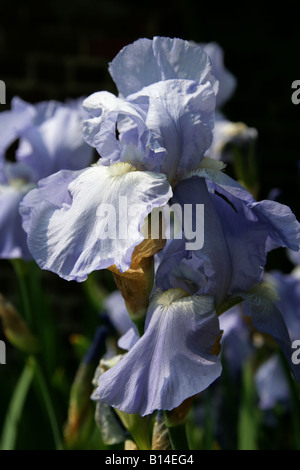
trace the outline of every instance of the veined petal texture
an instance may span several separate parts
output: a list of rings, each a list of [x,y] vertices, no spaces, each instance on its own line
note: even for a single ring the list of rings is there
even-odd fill
[[[94,93],[84,101],[84,107],[91,117],[84,122],[84,135],[87,142],[96,148],[102,158],[101,162],[106,165],[119,161],[124,161],[139,165],[141,169],[166,173],[170,182],[179,173],[197,168],[206,151],[211,144],[214,122],[215,94],[210,83],[200,84],[191,80],[171,79],[149,85],[138,92],[129,96],[125,99],[118,98],[107,92]]]
[[[128,413],[150,414],[156,410],[170,410],[179,405],[187,398],[201,392],[211,384],[221,374],[221,364],[218,356],[212,354],[212,350],[220,331],[218,319],[214,310],[213,298],[206,296],[188,296],[182,289],[173,289],[163,292],[157,292],[152,296],[147,314],[145,333],[119,362],[101,376],[94,397]]]
[[[0,126],[1,130],[0,149],[0,159],[3,158],[5,151],[14,141],[14,140],[18,138],[20,134],[30,126],[31,126],[36,116],[37,112],[33,105],[27,103],[18,97],[14,97],[12,100],[12,109],[7,111],[0,112]]]
[[[133,250],[145,238],[140,231],[145,218],[153,208],[166,204],[172,194],[172,190],[164,175],[155,173],[136,171],[134,167],[127,163],[118,163],[108,167],[97,164],[83,171],[67,186],[71,197],[71,203],[65,203],[60,206],[50,201],[47,197],[47,183],[49,183],[49,190],[53,192],[53,180],[44,179],[42,191],[40,191],[41,201],[37,206],[33,206],[28,229],[28,243],[29,249],[40,267],[54,272],[68,280],[84,281],[88,274],[95,270],[106,268],[114,264],[122,272],[129,269]],[[24,211],[27,205],[31,206],[30,193],[24,200],[22,206]],[[34,200],[38,197],[36,193]]]

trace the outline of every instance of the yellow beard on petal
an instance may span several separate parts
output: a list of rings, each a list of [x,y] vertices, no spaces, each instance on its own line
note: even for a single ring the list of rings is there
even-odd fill
[[[126,173],[128,173],[132,171],[136,171],[136,168],[131,164],[127,162],[118,162],[113,164],[108,167],[108,171],[111,176],[116,177],[120,176]]]

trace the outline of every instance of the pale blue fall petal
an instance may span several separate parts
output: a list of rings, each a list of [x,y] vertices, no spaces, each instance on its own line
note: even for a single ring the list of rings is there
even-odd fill
[[[186,296],[185,292],[180,289],[173,289],[168,291],[155,293],[150,302],[146,320],[146,328],[144,334],[121,360],[99,378],[98,387],[93,397],[128,413],[138,413],[145,416],[156,410],[170,410],[179,405],[187,398],[201,392],[211,384],[221,374],[221,366],[219,358],[211,352],[220,331],[217,317],[214,311],[213,298],[204,296]]]
[[[46,184],[52,192],[52,181],[43,180],[43,189],[40,195],[42,199],[39,205],[33,207],[28,233],[28,246],[34,258],[41,268],[49,270],[68,280],[84,281],[88,274],[95,270],[106,268],[114,264],[122,272],[129,269],[133,250],[144,239],[141,229],[144,219],[153,208],[166,204],[172,194],[171,188],[164,175],[155,173],[135,171],[134,167],[127,163],[118,163],[109,167],[98,164],[87,169],[71,182],[68,187],[72,201],[59,207],[54,203],[48,200]],[[26,197],[22,203],[26,207]]]
[[[142,89],[142,88],[157,82],[170,79],[182,79],[193,80],[201,84],[210,82],[215,85],[216,81],[211,72],[211,62],[207,55],[199,45],[178,38],[158,37],[154,37],[153,40],[142,38],[129,45],[124,47],[117,55],[110,64],[109,71],[116,85],[121,96],[125,97]]]

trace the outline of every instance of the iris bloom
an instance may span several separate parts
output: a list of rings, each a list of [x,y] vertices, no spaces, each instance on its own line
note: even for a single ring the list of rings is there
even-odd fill
[[[0,116],[1,133],[0,153],[0,257],[6,259],[17,258],[30,259],[31,255],[27,247],[26,234],[22,228],[22,222],[18,209],[21,201],[28,191],[35,187],[38,180],[63,168],[75,170],[85,166],[92,160],[92,149],[86,143],[81,135],[81,131],[84,113],[81,107],[81,100],[64,104],[52,101],[31,105],[16,97],[12,100],[11,110],[2,112]],[[15,161],[9,162],[6,158],[7,149],[18,139],[18,146],[14,156]],[[59,191],[58,187],[53,191]]]
[[[165,206],[173,195],[172,186],[182,174],[198,167],[212,140],[217,84],[211,72],[210,60],[200,47],[183,40],[156,37],[152,40],[142,39],[122,49],[110,65],[110,72],[119,90],[119,97],[105,91],[95,93],[84,101],[84,107],[91,117],[85,121],[84,134],[88,143],[97,149],[101,157],[97,164],[79,172],[60,172],[41,181],[38,189],[32,191],[24,198],[21,208],[24,228],[28,234],[28,244],[30,252],[41,267],[54,272],[68,280],[84,281],[92,270],[104,269],[113,265],[122,273],[130,268],[133,251],[145,238],[142,228],[145,218],[155,208]],[[125,199],[128,209],[125,222],[124,211],[119,209],[119,202]],[[113,207],[117,210],[112,214],[104,212],[106,207]],[[53,187],[61,187],[60,193],[53,191]]]
[[[250,306],[253,323],[272,332],[286,345],[287,339],[281,328],[281,316],[275,312],[274,322],[270,322],[270,303],[264,302],[253,288],[261,279],[268,251],[281,245],[297,250],[300,243],[300,226],[288,207],[269,201],[257,202],[245,189],[222,172],[219,162],[203,159],[212,142],[217,83],[212,73],[210,60],[201,47],[182,40],[156,37],[152,40],[142,39],[122,49],[110,65],[110,72],[119,90],[119,97],[106,92],[95,93],[85,100],[84,107],[91,117],[85,123],[84,134],[87,141],[101,156],[96,165],[76,172],[61,171],[40,181],[39,188],[29,192],[22,202],[23,227],[28,234],[28,246],[35,259],[42,268],[55,272],[65,279],[82,281],[94,270],[114,267],[125,276],[132,268],[133,251],[139,249],[139,257],[154,255],[142,243],[145,239],[142,227],[146,217],[155,209],[175,202],[184,209],[185,203],[194,209],[190,221],[196,221],[197,204],[204,205],[204,245],[202,249],[187,251],[184,236],[169,243],[156,273],[154,290],[148,302],[144,333],[139,339],[134,332],[123,338],[122,346],[128,351],[119,362],[101,376],[94,397],[129,414],[147,415],[158,409],[171,410],[210,385],[222,373],[219,355],[221,334],[218,315],[241,300]],[[120,210],[110,212],[109,207],[118,208],[120,200],[127,201],[128,213]],[[130,292],[133,302],[140,293],[133,281]]]
[[[155,278],[155,288],[149,304],[144,335],[139,339],[131,333],[126,335],[128,353],[113,367],[100,377],[94,397],[129,413],[149,414],[156,409],[171,409],[178,406],[185,399],[203,390],[221,374],[221,365],[216,354],[220,331],[218,316],[232,305],[243,302],[244,313],[250,316],[253,326],[260,331],[272,335],[285,353],[297,380],[300,380],[299,370],[291,363],[291,339],[283,316],[276,306],[274,298],[262,284],[267,253],[272,249],[282,246],[298,249],[300,238],[300,225],[288,207],[272,201],[256,202],[244,188],[224,174],[207,169],[197,171],[197,175],[180,182],[174,189],[173,202],[190,204],[203,203],[205,208],[204,231],[204,247],[200,250],[186,251],[184,239],[172,241],[165,250]]]

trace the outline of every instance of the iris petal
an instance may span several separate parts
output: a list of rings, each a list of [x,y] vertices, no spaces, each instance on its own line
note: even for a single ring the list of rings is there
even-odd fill
[[[28,245],[30,250],[40,267],[55,272],[65,279],[81,281],[85,280],[88,274],[94,270],[103,269],[115,264],[121,272],[129,269],[133,250],[144,239],[140,229],[147,214],[155,207],[166,204],[173,193],[164,175],[145,172],[134,171],[130,164],[118,164],[109,167],[98,165],[93,166],[83,171],[68,186],[72,202],[59,207],[46,197],[46,191],[45,186],[40,194],[43,198],[41,203],[32,211],[28,236]],[[124,221],[125,213],[123,207],[128,209],[126,224]],[[24,198],[23,206],[27,205],[28,199]],[[46,178],[42,184],[47,185]],[[50,192],[52,182],[49,180]]]
[[[185,79],[197,81],[199,83],[205,83],[208,81],[215,85],[216,81],[211,72],[211,63],[209,58],[202,48],[194,43],[189,42],[178,38],[154,37],[153,40],[142,38],[129,45],[124,47],[117,55],[110,64],[109,71],[118,88],[120,95],[125,97],[140,90],[144,87],[163,80],[174,79]]]
[[[211,352],[219,333],[219,323],[213,307],[213,298],[204,296],[187,297],[185,292],[180,289],[173,289],[163,293],[159,292],[152,297],[147,315],[147,321],[145,333],[126,355],[113,367],[102,375],[99,380],[99,384],[94,397],[128,413],[138,413],[142,415],[147,415],[158,409],[170,410],[182,403],[185,399],[200,392],[209,386],[221,373],[220,359]]]

